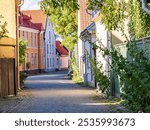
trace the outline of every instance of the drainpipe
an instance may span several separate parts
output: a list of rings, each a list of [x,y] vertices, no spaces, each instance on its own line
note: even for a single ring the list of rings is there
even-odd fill
[[[19,17],[18,13],[19,15],[19,10],[22,5],[24,4],[24,0],[21,0],[21,2],[18,6],[17,4],[16,11],[16,60],[15,64],[16,68],[16,75],[17,79],[16,80],[15,91],[15,95],[17,95],[17,90],[20,89],[20,80],[19,65],[19,49],[18,34],[19,21],[18,17]]]
[[[146,7],[148,6],[146,6],[149,1],[147,0],[141,0],[142,4],[142,9],[147,13],[150,15],[150,10]]]

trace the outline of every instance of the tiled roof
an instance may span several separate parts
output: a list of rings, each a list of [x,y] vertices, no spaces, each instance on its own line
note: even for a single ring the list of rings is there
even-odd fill
[[[60,55],[68,55],[68,51],[63,45],[62,46],[60,41],[56,41],[56,48]]]
[[[19,25],[25,27],[31,28],[34,29],[39,30],[39,26],[38,25],[31,22],[31,17],[27,15],[21,14],[21,16],[19,18]]]
[[[36,23],[38,25],[35,25],[39,28],[37,29],[40,30],[40,31],[45,29],[46,19],[47,15],[45,14],[44,13],[42,10],[29,10],[27,11],[23,11],[21,12],[25,15],[27,15],[31,17],[31,21],[32,23]]]

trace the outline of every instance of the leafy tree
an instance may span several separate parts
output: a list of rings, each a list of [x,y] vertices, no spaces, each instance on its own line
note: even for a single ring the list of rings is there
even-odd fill
[[[8,34],[7,28],[6,30],[7,23],[5,22],[2,24],[1,20],[0,22],[0,39],[3,37],[7,37],[7,32]],[[4,16],[0,15],[0,19],[4,18],[2,17]]]
[[[78,28],[77,23],[77,12],[76,12],[78,8],[77,0],[44,0],[41,3],[41,7],[45,12],[49,17],[50,15],[50,19],[54,26],[54,29],[57,34],[61,35],[63,39],[62,44],[66,46],[70,51],[73,51],[74,45],[77,41],[77,26]]]
[[[150,18],[149,14],[148,14],[145,12],[144,11],[141,7],[141,5],[140,0],[129,0],[128,3],[128,9],[127,9],[129,21],[129,31],[132,37],[134,37],[136,39],[148,36],[150,35]]]
[[[125,20],[129,21],[128,22],[129,33],[132,38],[141,38],[150,35],[150,18],[148,14],[142,10],[140,2],[140,0],[127,0],[129,1],[123,0],[119,0],[121,1],[115,0],[88,0],[89,8],[89,9],[94,10],[100,10],[101,20],[102,22],[106,27],[109,31],[117,30],[118,29],[122,31],[123,34],[124,32]]]
[[[41,6],[45,8],[45,7],[48,8],[50,8],[45,6],[49,6],[49,5],[55,8],[60,7],[64,8],[65,7],[69,8],[71,10],[75,10],[79,8],[79,6],[77,0],[42,0],[41,5]]]
[[[24,61],[27,48],[27,41],[23,40],[19,40],[19,64],[21,65]]]

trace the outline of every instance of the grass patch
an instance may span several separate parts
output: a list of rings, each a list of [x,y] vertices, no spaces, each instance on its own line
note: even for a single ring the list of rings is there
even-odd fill
[[[103,95],[99,95],[91,98],[98,103],[106,103],[110,104],[108,103],[113,104],[120,104],[122,101],[120,98],[110,97],[107,98],[107,97]]]
[[[129,113],[133,112],[129,110],[123,105],[123,100],[121,98],[111,97],[107,97],[103,94],[99,94],[101,95],[98,95],[91,98],[97,103],[100,103],[101,105],[105,105],[109,106],[110,112],[117,113]]]

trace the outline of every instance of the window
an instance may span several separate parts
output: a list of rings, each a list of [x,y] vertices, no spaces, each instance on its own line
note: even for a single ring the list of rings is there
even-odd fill
[[[31,31],[31,47],[33,43],[33,33]]]
[[[51,52],[53,55],[53,45],[51,45]]]
[[[34,42],[35,44],[35,48],[36,46],[36,34],[35,32],[35,37],[33,38],[35,38]]]
[[[51,66],[51,57],[50,59],[50,68]]]
[[[55,65],[55,59],[53,57],[53,68]]]
[[[49,30],[49,41],[51,38],[51,32]]]
[[[58,66],[59,64],[59,58],[57,58],[57,62],[56,62]]]
[[[47,66],[49,69],[49,58],[47,58]]]
[[[34,65],[34,60],[35,62],[34,58],[34,54],[32,52],[32,65]]]
[[[24,37],[24,30],[23,32],[23,39]]]
[[[44,66],[45,63],[45,58],[43,53],[42,60]]]
[[[41,46],[43,46],[44,40],[44,36],[45,35],[41,34],[41,44],[40,42]]]
[[[62,59],[60,59],[60,65],[62,65]]]
[[[29,62],[29,53],[27,53],[26,56],[27,62]]]
[[[52,52],[54,55],[54,45],[52,45]]]
[[[50,60],[52,60],[51,63],[52,68],[53,66],[53,58]]]
[[[51,43],[50,45],[50,55],[51,53]]]
[[[34,59],[35,61],[34,62],[36,66],[37,64],[37,53],[35,53],[35,57]]]
[[[49,52],[49,45],[47,43],[47,55]]]
[[[35,36],[33,32],[32,37],[32,45],[35,46]]]
[[[26,32],[26,38],[28,41],[28,32]]]

